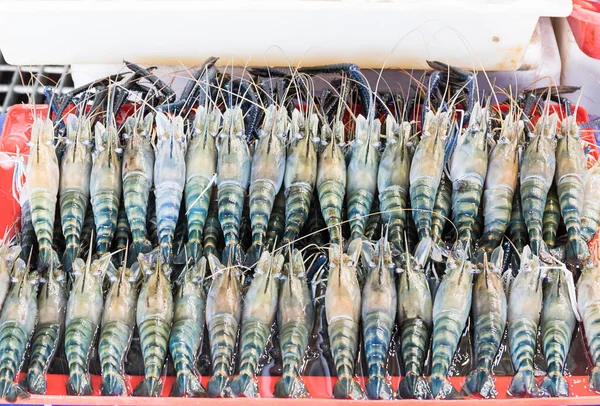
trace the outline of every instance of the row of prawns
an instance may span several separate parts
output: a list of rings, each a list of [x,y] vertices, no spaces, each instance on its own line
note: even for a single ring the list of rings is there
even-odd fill
[[[251,85],[228,79],[214,68],[214,58],[197,73],[179,102],[159,104],[146,116],[142,107],[119,128],[112,113],[94,125],[90,114],[70,114],[65,119],[64,151],[57,156],[54,124],[48,119],[34,121],[22,196],[25,230],[31,226],[40,251],[33,271],[31,241],[24,237],[22,261],[11,244],[2,245],[4,305],[0,317],[0,344],[8,349],[0,358],[0,393],[10,401],[27,392],[14,382],[32,337],[25,388],[32,393],[45,393],[47,370],[62,341],[69,369],[68,394],[92,395],[88,364],[93,353],[100,355],[103,395],[127,395],[124,365],[135,328],[139,333],[146,378],[131,394],[158,397],[162,392],[162,372],[169,353],[177,372],[172,396],[257,396],[261,357],[272,334],[280,336],[282,375],[275,388],[276,397],[310,396],[300,377],[316,312],[301,252],[292,247],[327,230],[329,238],[325,307],[327,335],[338,379],[332,390],[335,398],[364,398],[365,392],[354,375],[361,337],[368,370],[366,396],[373,399],[451,397],[458,395],[446,377],[470,313],[475,333],[476,369],[469,375],[462,392],[490,397],[496,394],[491,368],[507,325],[515,376],[509,391],[513,396],[567,395],[568,389],[562,373],[575,323],[577,298],[593,355],[595,313],[600,297],[587,245],[600,225],[600,165],[587,166],[575,117],[569,114],[558,124],[558,115],[544,111],[526,138],[521,109],[512,107],[505,113],[473,101],[470,74],[435,62],[420,128],[391,111],[366,84],[356,65],[308,69],[286,76],[287,92],[262,107]],[[311,88],[305,75],[340,70],[353,79],[365,115],[354,117],[355,138],[348,144],[343,114],[347,108],[345,82],[331,104],[326,97],[319,105],[297,88],[296,99],[309,98],[304,109],[289,103],[288,92],[293,86]],[[392,335],[397,324],[404,377],[396,391],[386,373]],[[206,323],[212,374],[205,391],[195,369]],[[539,323],[549,372],[540,389],[535,382],[533,360]],[[431,87],[444,83],[440,73],[447,69],[456,95],[430,108]],[[505,262],[501,242],[508,234],[521,261]],[[577,297],[572,277],[559,260],[583,266]],[[55,215],[57,211],[66,249],[60,261],[56,252]],[[561,215],[567,231],[567,245],[555,247]],[[178,252],[173,248],[180,224],[185,224],[185,247]],[[455,101],[464,99],[465,129],[456,121]],[[507,265],[519,273],[511,284],[502,283],[501,272]],[[435,267],[444,274],[434,293],[428,283]],[[201,78],[228,98],[198,89]],[[195,101],[194,120],[176,111]],[[252,241],[244,248],[243,222],[248,222]],[[590,379],[592,389],[600,389],[599,375],[595,368]],[[387,113],[384,132],[375,108]],[[381,240],[372,241],[377,226],[384,225]],[[431,375],[428,381],[423,378],[429,353]],[[184,266],[180,277],[172,278],[176,263]],[[219,232],[223,234],[224,248],[219,260]],[[148,71],[136,66],[134,72],[148,76]],[[448,226],[456,227],[449,239]]]

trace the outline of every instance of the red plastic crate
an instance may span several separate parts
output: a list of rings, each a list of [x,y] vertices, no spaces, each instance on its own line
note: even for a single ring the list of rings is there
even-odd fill
[[[78,397],[66,395],[66,384],[68,377],[64,375],[48,375],[48,395],[33,395],[29,398],[20,400],[16,404],[41,405],[45,404],[66,405],[128,405],[141,406],[166,405],[170,406],[200,404],[206,405],[216,401],[219,405],[279,405],[283,404],[319,406],[350,404],[347,400],[331,400],[333,386],[336,381],[336,377],[303,377],[304,381],[313,399],[275,399],[272,395],[275,384],[279,377],[258,377],[261,398],[196,399],[168,398],[174,377],[164,377],[163,398],[115,397],[100,397],[101,376],[92,376],[92,382],[96,396]],[[14,153],[18,145],[21,152],[28,153],[27,142],[30,138],[34,107],[30,105],[16,105],[8,110],[2,138],[0,142],[0,204],[7,209],[0,211],[0,235],[17,221],[20,213],[18,204],[13,198],[11,190],[14,166],[11,162],[2,161],[3,157],[11,157],[5,153]],[[498,399],[483,400],[486,404],[501,405],[511,405],[518,404],[539,406],[560,404],[567,405],[585,405],[600,404],[600,396],[587,388],[587,377],[576,376],[568,378],[571,396],[567,398],[543,398],[517,399],[509,397],[506,392],[512,377],[495,377],[498,394]],[[593,147],[590,153],[598,159],[598,152],[592,130],[582,130],[582,138]],[[407,400],[380,401],[376,404],[396,402],[408,405],[423,405],[438,401]],[[589,120],[586,110],[580,107],[577,111],[577,121],[581,123]],[[131,376],[127,378],[130,391],[144,378],[140,376]],[[443,404],[465,404],[470,403],[477,398],[469,398],[462,400],[444,400]],[[43,117],[47,114],[47,105],[36,105],[35,109],[38,116]],[[456,388],[461,388],[465,377],[451,377],[450,380]],[[559,105],[550,105],[551,112],[565,113]],[[373,404],[372,401],[354,401],[350,403],[361,405]],[[392,386],[397,389],[399,377],[392,377]],[[203,377],[202,381],[205,387],[209,377]],[[131,113],[129,108],[124,112],[125,116]],[[0,398],[0,404],[5,402]]]
[[[595,1],[585,0],[573,0],[573,9],[572,13],[568,18],[569,23],[575,38],[581,50],[587,55],[595,59],[600,59],[600,3]]]
[[[337,378],[323,377],[303,377],[307,388],[312,395],[313,399],[279,399],[271,397],[276,382],[279,377],[258,377],[261,398],[230,398],[218,399],[196,398],[167,398],[175,377],[164,377],[163,397],[159,398],[121,397],[101,397],[99,391],[101,380],[101,376],[92,376],[92,383],[95,390],[95,396],[78,397],[74,396],[67,396],[65,389],[68,377],[64,375],[48,375],[48,395],[34,395],[16,402],[22,404],[98,405],[129,405],[136,406],[167,405],[172,406],[179,405],[208,404],[216,402],[220,405],[282,405],[280,404],[319,406],[356,404],[365,406],[376,401],[359,401],[337,400],[331,399],[332,388]],[[485,403],[497,406],[502,405],[512,405],[516,403],[540,406],[547,405],[585,405],[600,404],[600,396],[588,390],[587,385],[587,377],[567,377],[571,391],[571,396],[567,398],[533,398],[517,399],[509,397],[506,393],[512,377],[495,377],[498,397],[494,399],[469,398],[458,400],[443,400],[442,404],[468,404],[478,400]],[[414,405],[429,404],[440,401],[432,400],[395,400],[391,401],[378,401],[374,404],[387,403]],[[144,377],[133,376],[128,378],[129,388],[134,388]],[[457,389],[461,387],[466,377],[451,377],[450,380]],[[392,377],[392,387],[397,388],[400,377]],[[208,381],[208,377],[203,377],[202,382],[205,388]]]

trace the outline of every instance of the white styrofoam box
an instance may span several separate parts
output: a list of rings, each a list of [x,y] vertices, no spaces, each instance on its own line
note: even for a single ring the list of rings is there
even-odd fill
[[[288,66],[304,66],[351,61],[362,67],[380,67],[416,69],[426,68],[425,60],[439,60],[455,66],[478,69],[511,71],[520,67],[529,41],[540,16],[567,16],[572,10],[571,0],[358,0],[331,1],[319,0],[163,0],[101,1],[12,0],[3,2],[0,8],[0,48],[10,64],[116,64],[125,59],[144,64],[196,65],[210,56],[221,56],[221,64]]]
[[[591,114],[596,115],[600,115],[600,60],[592,58],[585,54],[579,47],[574,37],[569,24],[566,18],[558,18],[553,20],[562,62],[561,85],[569,85],[583,87],[580,91],[566,96],[574,103],[578,102]]]
[[[549,18],[541,18],[535,30],[525,54],[521,67],[513,72],[496,71],[487,73],[491,83],[497,87],[507,90],[512,89],[513,96],[523,89],[556,86],[560,84],[561,66],[561,59],[551,19]],[[478,80],[480,84],[480,89],[484,89],[489,90],[489,83],[481,71],[478,75]]]

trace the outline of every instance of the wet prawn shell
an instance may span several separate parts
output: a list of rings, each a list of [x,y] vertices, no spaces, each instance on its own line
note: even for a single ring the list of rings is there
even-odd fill
[[[174,312],[173,323],[183,320],[190,320],[192,324],[193,328],[198,328],[203,330],[204,326],[204,317],[206,305],[206,294],[202,286],[199,286],[193,283],[188,283],[187,286],[181,286],[176,294],[174,304]],[[194,287],[188,286],[190,285],[194,285]]]
[[[442,314],[449,312],[455,313],[458,318],[456,322],[466,323],[471,307],[471,301],[473,290],[473,274],[466,263],[462,269],[459,265],[453,268],[447,267],[444,276],[436,293],[433,305],[433,318],[434,320]]]
[[[110,166],[109,166],[108,148],[94,157],[92,169],[90,177],[90,193],[92,197],[99,193],[106,192],[113,193],[120,197],[122,189],[122,167],[117,154],[113,152],[111,157]]]
[[[72,189],[80,191],[87,197],[89,197],[90,189],[90,177],[92,166],[91,152],[88,147],[82,145],[70,144],[65,153],[60,166],[60,190],[64,191]]]
[[[471,309],[472,293],[472,285],[473,275],[470,269],[463,269],[459,266],[452,269],[446,269],[446,273],[437,291],[433,306],[433,318],[434,320],[446,313],[450,312],[455,314],[456,322],[464,326]]]
[[[206,318],[207,324],[213,318],[220,314],[228,314],[233,316],[235,320],[239,323],[241,318],[241,289],[236,277],[232,275],[229,279],[227,273],[233,271],[220,271],[213,279],[212,283],[207,295],[206,312]]]
[[[347,172],[346,166],[343,154],[339,146],[332,142],[325,149],[319,156],[317,176],[317,188],[324,182],[328,180],[336,181],[345,186],[346,186]]]
[[[217,168],[218,173],[217,182],[219,186],[226,182],[239,184],[246,191],[250,182],[251,162],[250,153],[245,138],[231,135],[222,139],[220,145]]]
[[[516,150],[512,144],[506,143],[497,143],[490,152],[485,183],[485,190],[501,187],[509,190],[514,193],[517,184],[518,176],[518,158]]]
[[[46,190],[53,195],[57,195],[59,188],[60,170],[55,150],[52,145],[42,144],[38,145],[32,145],[30,149],[30,153],[27,166],[26,175],[27,180],[26,185],[30,195],[35,191],[41,189]]]
[[[133,145],[130,139],[124,151],[122,172],[124,181],[129,175],[135,174],[142,175],[152,183],[153,179],[154,164],[155,158],[153,149],[149,141],[143,140],[138,144]]]
[[[591,265],[587,265],[583,270],[581,275],[577,284],[577,299],[578,309],[581,314],[583,319],[585,320],[585,314],[592,311],[593,307],[600,311],[600,267]]]
[[[306,281],[297,277],[288,277],[282,284],[279,299],[277,315],[277,320],[279,328],[290,323],[297,323],[306,326],[310,332],[313,321],[314,306],[311,294],[308,288]]]
[[[377,176],[379,164],[379,154],[376,147],[367,142],[355,146],[352,155],[347,171],[347,191],[360,190],[366,190],[374,195],[377,184]]]
[[[532,178],[541,180],[548,189],[550,188],[554,175],[556,164],[556,160],[553,146],[551,141],[543,137],[538,136],[531,140],[522,158],[520,178],[521,184],[525,183],[528,179]],[[539,149],[537,146],[539,142]]]
[[[138,326],[142,324],[146,320],[159,318],[170,325],[173,317],[173,297],[171,283],[169,277],[165,275],[162,271],[154,271],[144,283],[138,297],[136,315],[136,321]]]
[[[473,305],[473,315],[474,319],[491,314],[495,314],[499,316],[501,320],[506,320],[507,316],[507,299],[505,293],[502,279],[496,272],[488,272],[487,274],[481,273],[475,277],[472,305]]]
[[[158,147],[154,167],[154,182],[156,189],[162,185],[176,184],[182,191],[184,187],[186,176],[185,153],[185,148],[183,143],[179,142],[173,142],[171,151],[170,144],[166,141],[160,141]]]
[[[37,288],[37,284],[31,283],[25,280],[22,291],[20,291],[18,283],[14,284],[5,302],[0,315],[0,327],[8,322],[14,322],[22,325],[25,331],[31,332],[36,324],[37,316],[37,303],[36,298]]]
[[[257,144],[252,161],[251,170],[251,182],[264,179],[272,181],[274,183],[276,191],[280,190],[283,183],[284,175],[286,167],[286,157],[285,138],[274,135],[260,137]]]
[[[266,272],[259,275],[255,275],[251,285],[246,294],[244,301],[242,318],[243,322],[250,321],[257,321],[269,325],[273,323],[277,307],[279,287],[278,282],[272,273],[267,281],[268,274]]]
[[[209,179],[217,172],[217,152],[214,137],[207,135],[206,137],[198,136],[193,138],[188,147],[186,158],[186,183],[196,176],[202,176]]]
[[[600,362],[600,343],[597,338],[600,333],[600,267],[592,266],[587,265],[584,269],[577,285],[577,303],[578,311],[582,318],[587,340],[592,358],[595,363]]]
[[[40,289],[38,302],[39,306],[38,313],[38,325],[47,324],[62,323],[65,317],[68,295],[64,282],[57,282],[55,279],[44,283]]]
[[[469,180],[477,183],[483,187],[487,171],[488,155],[485,146],[485,133],[480,131],[468,131],[460,137],[459,143],[453,151],[450,169],[450,177],[454,182],[464,180]]]
[[[316,150],[313,143],[308,140],[301,140],[290,147],[286,160],[286,165],[284,179],[284,185],[286,189],[292,185],[299,183],[306,184],[313,188],[317,178],[318,159]]]
[[[582,215],[582,233],[586,239],[586,241],[589,241],[597,231],[600,220],[600,164],[596,164],[587,171],[586,179],[584,199]]]
[[[338,319],[348,319],[358,324],[360,319],[362,298],[361,292],[356,275],[356,270],[354,267],[335,264],[334,268],[330,269],[325,298],[326,317],[329,324]],[[344,262],[348,262],[349,258],[345,255]]]
[[[392,144],[388,144],[382,155],[379,166],[377,182],[377,189],[381,192],[392,186],[399,187],[406,193],[409,187],[410,162],[409,155],[406,149],[403,154],[399,143]]]
[[[595,205],[600,207],[600,164],[591,167],[586,176],[585,197],[585,206],[590,206]],[[597,210],[600,211],[600,208]]]
[[[394,277],[389,270],[383,269],[382,283],[379,283],[378,270],[374,268],[369,275],[362,292],[362,318],[365,319],[368,314],[375,312],[383,312],[387,313],[391,316],[391,320],[395,320],[397,305],[397,292],[394,281]]]
[[[564,275],[560,275],[561,280],[559,285],[559,273],[565,272],[557,269],[548,270],[548,275],[544,285],[544,296],[540,323],[541,323],[543,336],[544,336],[548,326],[557,323],[561,325],[571,332],[574,330],[576,321],[574,312],[571,306],[567,284]],[[552,334],[551,328],[549,329],[550,337]],[[565,349],[565,357],[568,349]]]
[[[563,176],[573,174],[579,176],[581,181],[584,182],[587,171],[586,166],[587,160],[581,144],[575,137],[565,137],[558,142],[556,153],[556,171],[557,183],[560,183]]]
[[[508,299],[508,307],[507,320],[509,323],[513,320],[521,318],[528,318],[532,320],[537,324],[540,318],[540,312],[542,307],[543,293],[541,282],[542,281],[537,270],[527,270],[521,269],[512,284]]]
[[[116,280],[111,286],[105,302],[102,318],[102,324],[103,326],[110,322],[119,322],[133,328],[135,322],[136,308],[138,296],[137,287],[132,283]]]
[[[86,282],[83,293],[81,289],[82,284],[76,281],[72,289],[67,303],[66,322],[67,326],[72,320],[81,319],[89,320],[94,325],[99,326],[104,302],[101,282],[94,280],[89,280],[95,277],[90,277]],[[81,281],[87,275],[80,275]]]
[[[587,173],[586,166],[587,161],[582,147],[578,140],[573,137],[565,137],[559,141],[556,153],[556,182],[559,193],[559,199],[562,200],[564,212],[576,212],[578,215],[583,210],[584,198],[584,190],[585,178]],[[579,217],[577,214],[574,218],[566,214],[562,215],[569,230],[573,221],[579,222]],[[566,197],[568,204],[563,201]],[[573,198],[567,198],[572,194]]]
[[[431,179],[432,183],[436,184],[440,184],[443,168],[443,160],[444,154],[443,143],[439,138],[436,144],[434,143],[435,139],[433,136],[427,136],[422,138],[418,145],[412,160],[410,170],[409,180],[411,185],[417,181],[417,180],[425,178]]]
[[[4,261],[0,260],[0,310],[2,307],[2,305],[8,293],[9,287],[10,287],[11,279],[10,271],[7,267]]]
[[[433,322],[432,316],[433,308],[433,302],[428,282],[423,272],[409,270],[404,272],[399,276],[398,291],[397,297],[398,299],[398,308],[397,317],[400,325],[407,320],[420,319],[431,329]]]

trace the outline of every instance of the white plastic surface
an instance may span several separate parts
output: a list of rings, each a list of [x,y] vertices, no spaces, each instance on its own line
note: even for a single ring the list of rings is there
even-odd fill
[[[535,30],[525,54],[521,67],[517,70],[513,72],[508,72],[500,71],[487,73],[490,80],[496,87],[508,90],[512,88],[513,96],[524,88],[535,88],[552,86],[556,86],[560,84],[561,74],[561,58],[552,23],[551,18],[541,18]],[[489,89],[489,85],[483,73],[479,73],[478,78],[481,88]]]
[[[525,88],[532,87],[556,86],[560,83],[561,71],[561,61],[558,47],[550,18],[541,18],[536,27],[530,43],[527,48],[521,68],[515,71],[483,71],[479,68],[478,83],[480,93],[484,91],[488,95],[492,85],[507,90],[512,89],[513,95]],[[113,74],[127,71],[123,64],[73,64],[70,70],[76,87]],[[193,68],[180,65],[161,65],[153,72],[178,93],[182,91],[190,77],[190,72]],[[411,84],[409,73],[415,78],[419,79],[423,77],[423,70],[405,71],[386,69],[383,73],[378,90],[385,90],[389,88],[395,91],[408,89]],[[380,70],[362,69],[372,87],[377,83]],[[324,81],[315,78],[314,84],[317,91],[326,86]],[[243,69],[237,66],[234,71],[234,75],[240,75]],[[497,94],[498,99],[503,99],[503,95]]]
[[[600,60],[595,59],[590,57],[581,51],[574,37],[569,24],[566,18],[554,19],[554,25],[562,61],[561,84],[566,85],[579,86],[583,88],[580,91],[566,96],[575,104],[579,99],[580,105],[586,109],[589,114],[600,115]]]
[[[6,60],[12,64],[115,64],[127,59],[143,64],[178,65],[197,65],[209,56],[221,56],[221,64],[252,65],[316,65],[350,60],[362,67],[426,68],[425,60],[439,60],[459,67],[493,70],[513,70],[519,68],[539,16],[567,16],[571,10],[571,0],[395,0],[379,1],[357,0],[326,1],[322,0],[142,0],[122,2],[112,0],[100,1],[13,0],[3,2],[0,8],[0,47]]]

